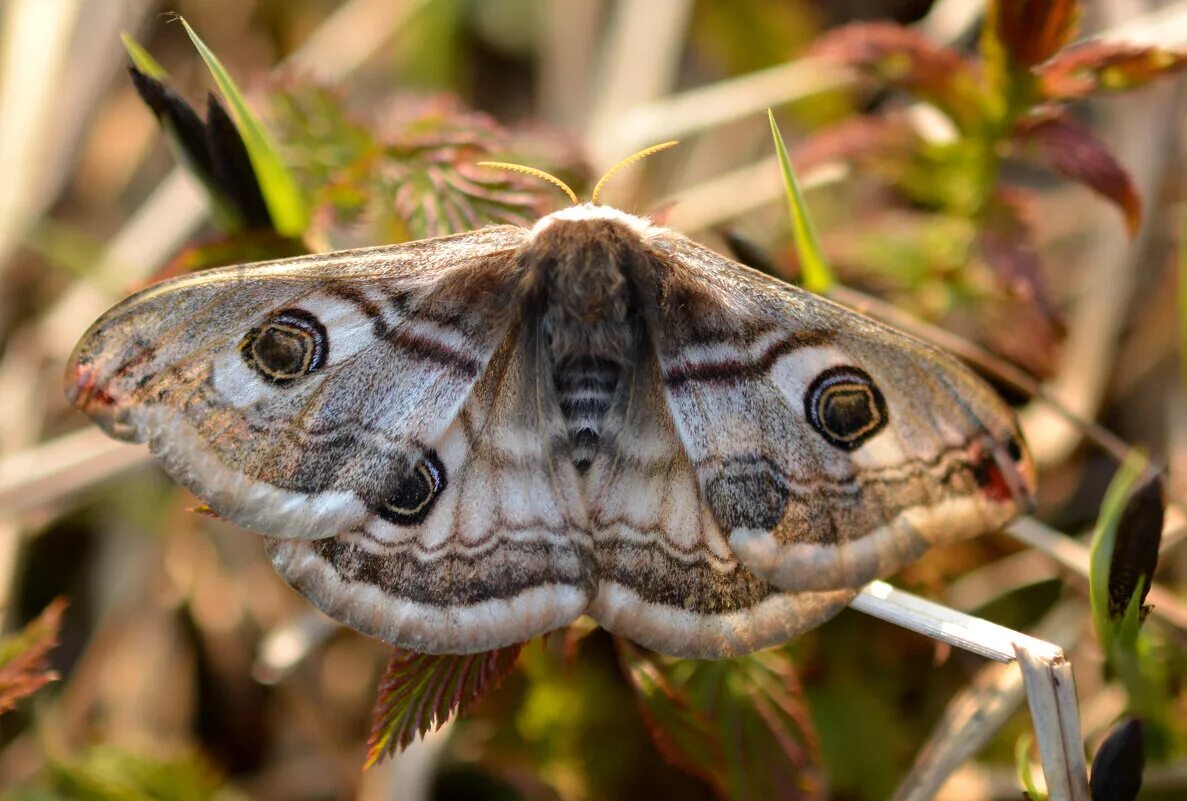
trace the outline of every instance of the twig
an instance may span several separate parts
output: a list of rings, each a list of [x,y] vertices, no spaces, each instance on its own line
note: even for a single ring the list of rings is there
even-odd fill
[[[1021,671],[1006,663],[994,663],[984,666],[949,703],[942,716],[893,796],[891,801],[930,801],[963,764],[983,748],[996,733],[1010,720],[1026,695]],[[1086,606],[1076,599],[1057,604],[1035,628],[1035,635],[1041,639],[1053,641],[1066,649],[1072,648],[1080,638],[1088,615]]]
[[[1020,644],[1037,657],[1053,661],[1063,658],[1059,646],[958,611],[898,589],[882,581],[875,581],[866,585],[850,605],[854,609],[999,662],[1015,661],[1016,647]]]
[[[598,63],[597,91],[591,116],[588,149],[597,172],[607,169],[636,148],[620,150],[621,140],[614,134],[621,126],[624,114],[632,108],[664,96],[674,85],[686,38],[686,30],[692,8],[691,0],[621,0],[615,5]],[[643,146],[657,143],[649,140]]]
[[[43,443],[0,460],[0,516],[9,516],[55,502],[61,498],[125,470],[148,462],[150,458],[147,449],[113,440],[97,428],[88,427]]]
[[[1035,652],[1019,641],[1015,647],[1025,686],[1050,797],[1054,801],[1089,801],[1088,779],[1074,681],[1070,663],[1060,653],[1054,658]]]
[[[871,581],[850,605],[854,609],[999,662],[1018,662],[1022,675],[1052,801],[1087,801],[1087,768],[1071,666],[1064,658],[1064,651],[1054,643],[1015,631],[896,589],[883,581]],[[929,765],[927,787],[934,790],[958,763],[951,756],[969,757],[992,732],[976,728],[976,737],[968,737],[944,750],[944,760],[926,749],[920,755],[920,762]],[[1010,684],[1002,673],[994,672],[990,685],[998,688],[976,702],[979,712],[987,701],[999,711],[1009,711]],[[904,783],[902,792],[894,797],[903,801],[929,798]],[[1001,726],[1008,713],[993,719]]]

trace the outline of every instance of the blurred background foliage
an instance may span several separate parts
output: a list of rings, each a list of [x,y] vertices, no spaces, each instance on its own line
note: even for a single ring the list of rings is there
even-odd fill
[[[0,648],[0,799],[587,799],[638,798],[853,799],[914,798],[917,755],[944,750],[943,725],[961,710],[1018,709],[1003,670],[851,611],[783,648],[720,663],[669,660],[615,640],[586,622],[485,662],[414,659],[325,620],[271,572],[258,538],[203,514],[136,449],[110,442],[65,408],[59,387],[62,363],[85,326],[112,301],[160,276],[219,264],[429,236],[498,221],[526,222],[566,202],[550,185],[474,165],[485,158],[524,163],[553,172],[580,190],[629,152],[675,137],[685,143],[615,177],[607,199],[795,281],[799,271],[764,109],[774,107],[838,283],[833,296],[882,314],[896,309],[960,335],[943,342],[982,368],[1016,404],[1042,472],[1038,518],[1074,537],[1098,528],[1136,561],[1094,581],[1095,634],[1090,621],[1087,545],[1049,530],[1045,542],[1001,534],[932,552],[895,583],[1008,626],[1037,631],[1064,646],[1075,665],[1089,750],[1121,777],[1132,776],[1133,724],[1098,748],[1118,718],[1138,710],[1145,716],[1146,800],[1182,798],[1187,791],[1187,607],[1182,504],[1187,433],[1183,388],[1184,208],[1182,47],[1187,46],[1187,2],[1026,0],[989,5],[973,0],[249,0],[8,1],[0,13],[0,525],[0,595],[8,638]],[[1024,707],[984,733],[987,743],[935,796],[952,801],[1020,797],[1014,746],[1031,725]],[[1114,491],[1096,519],[1119,454],[1084,424],[1069,424],[1034,392],[1138,445],[1167,471],[1165,519],[1158,490]],[[182,27],[163,12],[183,14],[247,100],[221,90]],[[149,54],[134,85],[119,35],[126,30]],[[409,703],[421,686],[457,688],[436,708]],[[1154,604],[1140,635],[1124,613]],[[279,160],[262,169],[258,148],[270,138]],[[1162,544],[1150,597],[1134,581],[1151,571]]]

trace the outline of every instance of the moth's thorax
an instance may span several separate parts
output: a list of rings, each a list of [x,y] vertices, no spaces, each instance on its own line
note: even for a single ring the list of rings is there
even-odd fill
[[[631,283],[649,269],[649,250],[644,240],[651,225],[644,220],[606,207],[583,206],[563,211],[546,217],[537,224],[521,255],[529,281],[535,289],[549,348],[555,362],[560,363],[575,357],[591,355],[621,363],[629,360],[633,337],[629,320],[636,306]]]
[[[568,430],[575,464],[583,471],[593,460],[606,414],[620,385],[625,366],[631,363],[640,338],[635,283],[650,269],[650,251],[645,241],[651,226],[647,221],[607,207],[579,206],[546,217],[536,225],[522,253],[528,279],[537,292],[537,311],[552,380]]]

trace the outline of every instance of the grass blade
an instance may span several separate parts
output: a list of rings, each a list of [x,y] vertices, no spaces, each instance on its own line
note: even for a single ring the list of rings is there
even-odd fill
[[[297,237],[304,233],[308,223],[308,214],[300,189],[280,157],[277,146],[268,132],[252,113],[242,94],[215,54],[209,49],[184,18],[180,20],[194,45],[208,66],[224,98],[247,147],[249,156],[277,232],[286,236]]]
[[[128,33],[121,33],[121,39],[134,65],[143,73],[159,81],[163,80],[169,77],[168,71],[156,61],[154,57]]]
[[[834,274],[824,257],[817,234],[810,218],[797,181],[794,175],[785,145],[772,111],[768,109],[768,115],[778,158],[783,175],[797,252],[802,266],[804,288],[816,293],[823,293],[830,289],[835,282]]]

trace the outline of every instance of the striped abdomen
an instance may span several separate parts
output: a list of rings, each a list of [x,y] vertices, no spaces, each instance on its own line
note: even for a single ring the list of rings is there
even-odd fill
[[[554,378],[560,404],[572,448],[573,463],[581,473],[586,472],[595,458],[604,421],[617,389],[622,369],[618,362],[593,355],[582,355],[569,358],[557,365]]]

